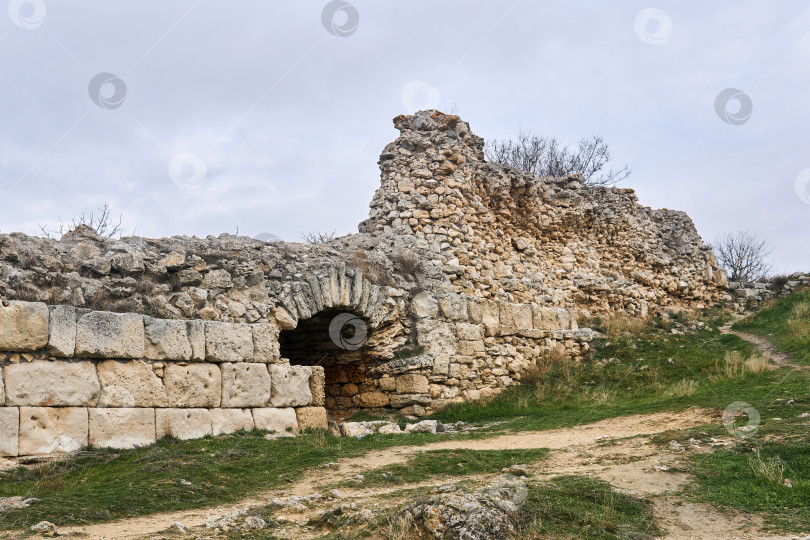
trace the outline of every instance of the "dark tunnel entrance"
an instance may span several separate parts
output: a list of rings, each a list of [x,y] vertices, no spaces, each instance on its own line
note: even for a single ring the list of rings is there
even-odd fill
[[[288,359],[292,365],[318,365],[323,367],[325,372],[325,384],[326,408],[331,417],[344,417],[364,406],[359,394],[376,389],[375,383],[366,377],[367,351],[365,344],[369,333],[367,323],[363,318],[341,309],[332,309],[320,312],[308,319],[299,320],[298,326],[294,329],[281,332],[279,338],[281,356]]]

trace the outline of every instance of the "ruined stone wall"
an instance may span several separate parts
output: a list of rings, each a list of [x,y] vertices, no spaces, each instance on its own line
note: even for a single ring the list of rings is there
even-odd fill
[[[0,308],[0,352],[0,379],[0,456],[33,455],[75,451],[89,444],[97,447],[130,448],[149,444],[166,435],[184,439],[257,428],[284,433],[310,427],[327,428],[322,367],[291,366],[278,357],[277,329],[272,325],[154,319],[140,315],[78,310],[70,306],[48,306],[44,304],[12,301]]]
[[[192,339],[206,338],[204,362],[221,372],[230,359],[218,360],[207,342],[220,328],[224,339],[241,339],[246,348],[258,328],[266,329],[266,346],[275,351],[269,364],[323,368],[324,378],[318,384],[327,411],[338,417],[363,408],[390,407],[412,415],[426,414],[449,403],[491,395],[517,383],[525,370],[551,351],[577,359],[586,355],[594,333],[577,325],[591,314],[620,313],[641,316],[662,310],[699,307],[719,299],[724,278],[687,215],[639,206],[632,190],[585,186],[579,177],[543,178],[483,161],[483,142],[458,117],[427,110],[393,121],[402,134],[380,155],[381,185],[372,199],[369,219],[360,224],[360,232],[320,243],[265,242],[240,236],[104,239],[83,226],[56,240],[15,233],[0,235],[0,299],[51,304],[50,318],[73,307],[80,321],[86,311],[130,313],[147,328],[186,328],[192,358],[116,357],[146,363],[159,379],[166,362],[198,362]],[[345,315],[363,328],[363,338],[356,347],[344,342]],[[44,348],[31,358],[61,357]],[[343,321],[336,336],[331,326],[339,317]],[[4,370],[19,356],[3,359]],[[99,371],[102,360],[86,360]],[[59,362],[79,362],[75,349],[73,358]]]
[[[536,178],[532,174],[484,161],[483,140],[471,132],[468,124],[455,116],[425,110],[412,116],[398,116],[393,122],[402,135],[386,147],[379,161],[383,180],[372,201],[370,218],[360,226],[364,233],[390,232],[423,239],[436,249],[452,255],[450,279],[456,289],[470,295],[577,307],[599,312],[620,311],[639,316],[668,307],[694,307],[717,300],[724,277],[688,216],[681,211],[655,210],[638,205],[634,190],[586,186],[578,175],[562,178]]]

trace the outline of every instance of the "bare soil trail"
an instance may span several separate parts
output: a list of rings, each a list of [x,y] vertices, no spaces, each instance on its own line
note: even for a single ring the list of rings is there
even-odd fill
[[[810,371],[810,366],[801,365],[794,363],[788,355],[777,351],[775,346],[768,340],[750,333],[731,329],[732,322],[720,328],[721,333],[735,335],[755,346],[757,350],[776,365],[789,367],[795,370],[802,371]]]

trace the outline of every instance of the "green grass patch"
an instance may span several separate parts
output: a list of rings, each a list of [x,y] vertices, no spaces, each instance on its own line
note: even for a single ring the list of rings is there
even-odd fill
[[[556,477],[549,483],[529,485],[528,498],[521,512],[520,536],[532,538],[586,539],[626,539],[631,538],[639,540],[651,539],[663,534],[654,521],[652,502],[645,499],[617,492],[607,483],[597,479],[577,476]]]
[[[548,449],[471,450],[467,449],[454,449],[452,450],[439,450],[420,452],[412,456],[406,463],[389,465],[369,471],[363,472],[364,477],[363,481],[350,481],[343,484],[354,486],[360,485],[365,486],[392,485],[420,482],[434,478],[492,473],[498,473],[504,468],[517,464],[533,463],[545,459],[548,455]]]
[[[766,522],[777,529],[794,532],[806,531],[810,525],[810,445],[805,441],[797,443],[764,443],[756,449],[746,445],[720,450],[710,454],[699,454],[692,457],[693,473],[696,479],[693,494],[697,499],[711,503],[721,508],[732,508],[743,512],[760,514]],[[793,487],[783,484],[784,479],[789,479]]]
[[[750,333],[765,338],[774,344],[778,351],[788,354],[794,362],[810,366],[810,288],[790,295],[784,298],[769,302],[759,311],[733,324],[734,329]]]
[[[236,501],[265,489],[279,488],[299,479],[307,470],[330,461],[396,445],[424,444],[436,440],[435,436],[420,434],[390,436],[372,435],[361,440],[331,437],[322,432],[304,434],[298,437],[271,441],[264,439],[264,432],[255,432],[187,441],[164,439],[149,447],[127,451],[94,450],[92,455],[17,468],[0,474],[0,497],[15,496],[34,497],[41,500],[30,507],[0,514],[0,530],[26,529],[39,521],[48,520],[59,526],[100,522],[156,513],[206,507]],[[473,434],[442,436],[448,439],[481,436]]]
[[[777,398],[807,395],[810,379],[806,374],[788,374],[786,369],[754,373],[744,370],[730,376],[725,368],[726,354],[736,352],[741,358],[748,358],[756,352],[751,344],[734,335],[726,335],[711,327],[676,335],[670,334],[667,327],[657,328],[652,323],[637,334],[622,333],[599,342],[592,358],[576,363],[548,359],[533,377],[529,374],[521,385],[510,388],[490,401],[463,403],[434,414],[433,418],[446,422],[463,421],[473,423],[503,421],[497,428],[518,430],[555,428],[592,422],[611,417],[668,410],[680,410],[693,406],[709,407],[723,409],[732,402],[743,401],[759,406]]]

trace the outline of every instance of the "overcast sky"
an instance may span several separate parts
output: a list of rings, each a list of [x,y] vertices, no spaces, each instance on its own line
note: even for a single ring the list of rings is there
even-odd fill
[[[524,127],[571,142],[598,133],[611,145],[616,166],[629,165],[633,173],[622,185],[636,189],[642,204],[688,211],[707,242],[726,230],[750,229],[771,240],[776,271],[810,270],[810,171],[810,104],[810,8],[805,1],[707,3],[687,0],[656,3],[607,1],[514,2],[354,0],[350,3],[187,0],[137,2],[13,0],[0,20],[0,201],[0,231],[39,234],[38,224],[51,226],[109,202],[127,232],[145,236],[271,233],[294,242],[306,231],[356,232],[380,179],[376,161],[383,147],[398,135],[390,120],[399,114],[430,107],[459,114],[485,139],[509,137]]]

